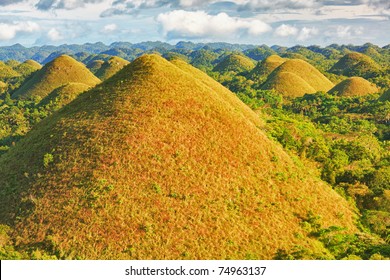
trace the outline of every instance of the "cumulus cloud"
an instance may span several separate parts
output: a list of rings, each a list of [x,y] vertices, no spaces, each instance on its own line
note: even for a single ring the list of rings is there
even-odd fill
[[[117,30],[117,28],[118,28],[116,24],[108,24],[104,26],[102,30],[103,33],[111,33]]]
[[[281,24],[275,31],[275,35],[282,37],[285,37],[294,35],[298,34],[298,29],[296,27],[286,24]]]
[[[51,28],[48,32],[47,34],[47,38],[51,41],[54,42],[59,41],[63,39],[63,37],[59,31],[55,28]]]
[[[318,29],[314,27],[303,27],[300,31],[298,37],[296,38],[300,41],[305,41],[310,38],[318,34]]]
[[[37,8],[41,10],[58,9],[65,9],[69,10],[85,6],[85,4],[94,3],[100,3],[106,0],[39,0],[39,1],[36,5]]]
[[[1,41],[10,40],[14,38],[19,33],[31,33],[39,30],[40,28],[38,24],[34,22],[30,21],[25,21],[27,22],[22,22],[4,23],[0,23],[0,39]]]
[[[342,26],[337,26],[336,31],[336,36],[340,38],[349,38],[353,36],[357,36],[363,34],[363,27]]]
[[[177,38],[207,38],[205,37],[222,38],[230,37],[233,35],[245,35],[257,36],[263,33],[270,31],[271,27],[267,24],[259,20],[243,18],[231,17],[225,13],[220,13],[216,15],[210,15],[203,11],[194,11],[176,10],[158,15],[157,20],[161,25],[165,36],[172,39]]]

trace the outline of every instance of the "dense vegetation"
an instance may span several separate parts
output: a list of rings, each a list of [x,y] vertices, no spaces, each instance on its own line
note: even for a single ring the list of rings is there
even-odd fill
[[[290,48],[259,46],[246,46],[223,44],[204,44],[180,43],[174,46],[163,43],[128,44],[117,43],[108,47],[101,44],[51,48],[27,49],[20,46],[11,52],[5,48],[0,48],[0,54],[8,60],[0,65],[4,70],[0,80],[0,155],[0,159],[7,160],[13,155],[12,151],[30,130],[90,87],[81,82],[62,82],[38,98],[20,98],[13,93],[28,86],[40,70],[39,64],[27,62],[21,67],[23,60],[39,57],[38,62],[51,61],[64,52],[87,64],[89,69],[97,75],[108,69],[110,77],[127,63],[114,57],[119,56],[130,61],[143,53],[158,52],[198,80],[207,80],[207,89],[218,87],[181,61],[188,61],[228,88],[257,113],[266,122],[258,125],[287,151],[302,172],[326,182],[343,198],[358,215],[355,224],[359,232],[348,230],[339,224],[330,223],[326,211],[310,206],[305,213],[301,213],[295,246],[281,246],[273,257],[280,259],[312,258],[363,259],[377,259],[390,258],[390,62],[390,49],[367,44],[363,46],[344,46],[334,45],[324,48],[315,46]],[[59,240],[46,240],[44,246],[38,246],[29,251],[13,242],[12,229],[6,225],[0,227],[0,258],[53,258],[76,257],[67,249],[52,245]],[[46,151],[40,160],[44,171],[56,163],[56,152]],[[97,183],[89,188],[88,197],[102,194],[111,181],[104,184],[95,177]],[[269,256],[247,251],[247,256],[230,254],[230,248],[222,258],[256,258]],[[289,171],[276,171],[274,181],[285,182],[291,180]],[[158,225],[145,223],[140,231],[151,238]],[[164,184],[157,180],[151,183],[152,191],[160,195],[165,193]],[[141,248],[134,246],[124,255],[139,258],[148,257],[135,251]],[[284,156],[274,153],[270,162],[278,168]],[[124,79],[123,75],[107,80],[119,88]],[[196,258],[201,255],[191,255],[188,248],[180,252],[182,258]],[[317,241],[308,247],[298,240],[307,238]],[[157,152],[152,159],[161,163],[164,159]],[[233,201],[229,210],[244,206]],[[183,195],[172,191],[168,196],[177,198]],[[262,205],[274,206],[271,198]],[[180,76],[165,63],[160,72],[167,68]],[[100,94],[101,89],[96,89],[88,95]],[[109,67],[114,61],[118,66],[115,70]],[[111,103],[105,99],[104,107]],[[271,242],[267,250],[272,251]]]

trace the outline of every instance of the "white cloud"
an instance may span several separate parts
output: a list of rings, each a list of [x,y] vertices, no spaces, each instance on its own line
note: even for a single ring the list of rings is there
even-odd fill
[[[31,33],[39,30],[40,28],[38,24],[34,22],[30,21],[25,21],[27,22],[22,22],[4,23],[0,23],[0,40],[10,40],[14,38],[19,33]]]
[[[48,32],[47,34],[47,38],[51,41],[56,42],[54,41],[59,41],[63,39],[63,37],[59,31],[55,28],[51,28]]]
[[[318,29],[314,27],[308,28],[310,27],[303,27],[300,31],[298,37],[296,38],[300,41],[305,41],[310,38],[318,34]]]
[[[116,24],[108,24],[104,26],[102,30],[103,33],[111,33],[117,30],[117,28],[118,28]]]
[[[216,15],[210,15],[203,11],[197,11],[193,12],[181,10],[175,10],[170,12],[158,15],[157,20],[161,25],[165,36],[172,38],[202,38],[206,37],[223,38],[231,37],[233,35],[241,35],[245,34],[255,36],[262,34],[271,30],[271,27],[267,24],[259,20],[250,18],[242,18],[232,17],[223,12]]]
[[[286,24],[282,24],[275,30],[275,34],[278,36],[283,37],[292,36],[298,34],[298,29],[296,27]]]

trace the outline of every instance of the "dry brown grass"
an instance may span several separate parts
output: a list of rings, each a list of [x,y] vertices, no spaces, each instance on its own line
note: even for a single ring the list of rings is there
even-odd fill
[[[101,82],[98,78],[93,75],[85,66],[85,65],[66,55],[62,55],[51,62],[45,65],[42,69],[38,71],[19,88],[12,95],[13,98],[19,98],[23,99],[32,98],[44,98],[55,89],[68,83],[82,83],[93,86]]]
[[[171,63],[156,55],[146,55],[136,60],[110,79],[80,96],[52,116],[43,121],[15,146],[0,158],[0,223],[11,224],[13,229],[11,235],[18,248],[41,248],[66,258],[100,259],[271,259],[278,249],[290,249],[297,245],[306,248],[316,256],[327,256],[326,250],[310,237],[300,224],[310,211],[321,216],[322,226],[339,225],[355,231],[354,214],[346,201],[338,195],[327,185],[307,173],[300,163],[291,159],[280,146],[269,140],[261,130],[263,122],[232,93],[200,71],[181,61]]]
[[[342,96],[348,97],[355,96],[362,96],[379,92],[378,88],[375,84],[371,83],[365,79],[360,77],[351,77],[341,82],[334,87],[328,92],[331,93],[337,93],[337,95]]]

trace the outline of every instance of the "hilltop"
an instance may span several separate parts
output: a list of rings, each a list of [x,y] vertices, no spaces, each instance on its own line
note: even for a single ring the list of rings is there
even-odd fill
[[[47,64],[40,70],[33,74],[33,76],[20,86],[12,95],[13,98],[19,98],[23,99],[34,98],[43,98],[50,94],[55,89],[68,83],[82,83],[91,86],[97,85],[101,81],[91,73],[85,66],[85,65],[66,55],[61,55]]]
[[[255,67],[255,63],[249,58],[243,55],[239,54],[231,54],[227,56],[224,59],[216,65],[213,70],[214,71],[222,73],[231,71],[236,72],[250,71],[251,70]]]
[[[262,61],[257,63],[256,67],[249,73],[249,77],[253,80],[258,80],[262,78],[267,77],[269,74],[286,61],[287,60],[277,55],[271,55]]]
[[[115,56],[112,56],[108,61],[104,62],[101,66],[96,72],[96,76],[103,81],[111,77],[125,66],[129,64],[129,62],[119,57]]]
[[[311,237],[303,225],[313,217],[320,217],[321,227],[340,226],[350,232],[356,231],[353,212],[347,202],[327,185],[306,172],[299,161],[291,159],[278,144],[268,139],[262,131],[263,121],[232,93],[200,71],[182,61],[175,60],[171,63],[156,55],[146,55],[137,59],[106,81],[81,95],[57,112],[43,120],[18,143],[0,158],[0,222],[13,227],[9,234],[17,248],[64,258],[95,259],[273,259],[279,250],[303,250],[313,258],[327,258],[332,257],[322,244]]]
[[[355,96],[362,96],[379,92],[379,90],[375,84],[371,83],[365,79],[360,77],[351,77],[341,82],[334,87],[328,92],[332,94],[337,93],[337,95],[342,96],[348,97]]]
[[[5,64],[4,62],[0,61],[0,79],[1,81],[5,81],[7,79],[20,76],[20,74],[18,73],[11,67]]]
[[[347,76],[351,77],[354,76],[358,76],[368,78],[372,77],[376,75],[380,72],[381,68],[375,61],[366,55],[359,53],[355,52],[351,52],[342,57],[329,71],[330,72],[335,74]]]
[[[99,59],[95,60],[90,61],[87,65],[86,65],[89,70],[94,74],[96,74],[97,71],[101,68],[104,63],[104,61]]]
[[[299,59],[291,59],[286,61],[274,70],[269,76],[267,80],[262,87],[262,89],[274,89],[283,94],[283,96],[290,97],[297,97],[302,96],[306,93],[314,93],[318,91],[328,91],[335,85],[330,81],[319,71],[315,67],[304,61]]]
[[[23,76],[27,76],[36,71],[41,69],[42,67],[42,65],[37,62],[33,60],[26,60],[26,61],[17,65],[13,68],[16,72],[20,73]]]

